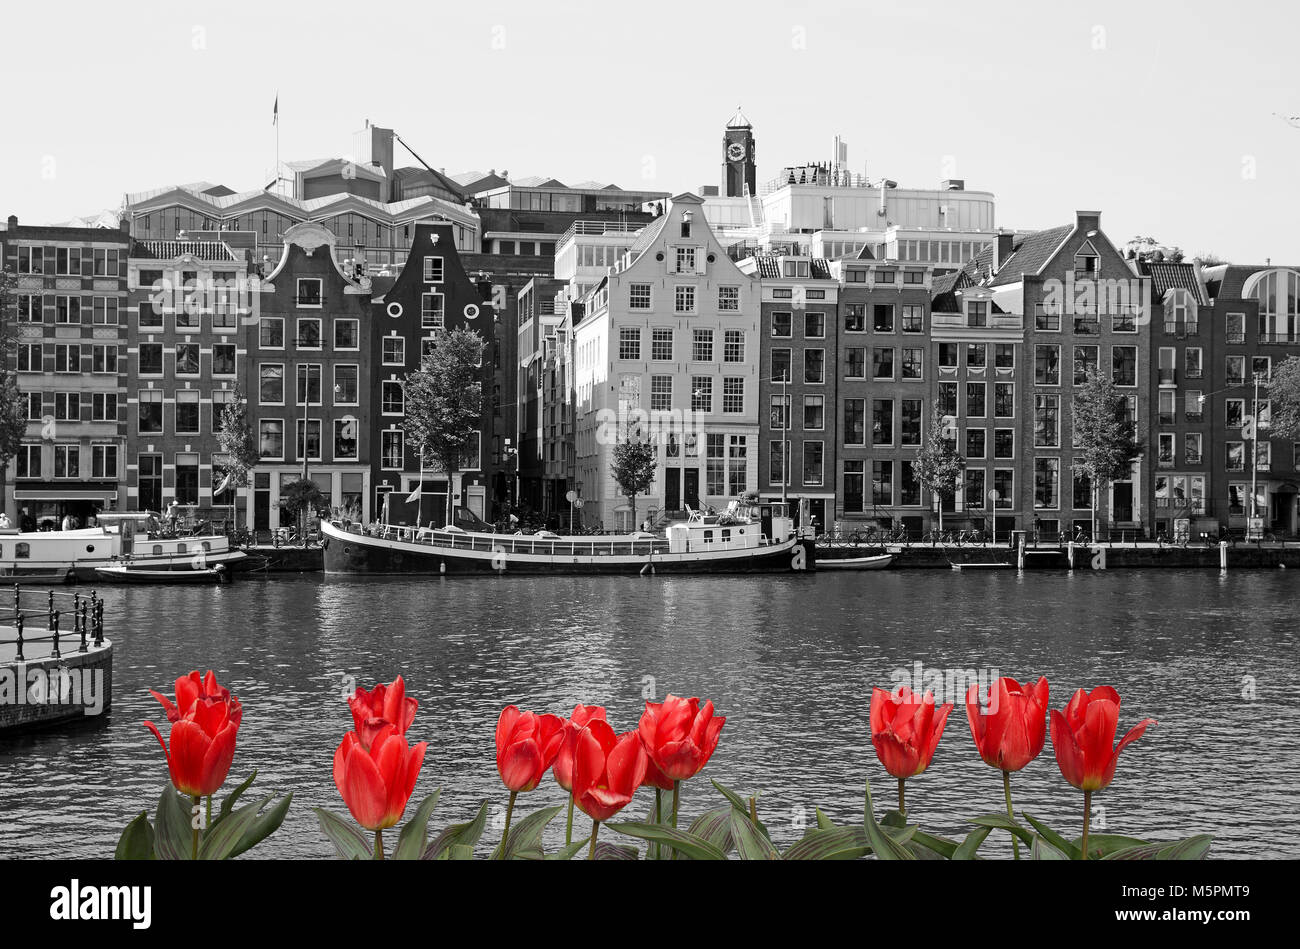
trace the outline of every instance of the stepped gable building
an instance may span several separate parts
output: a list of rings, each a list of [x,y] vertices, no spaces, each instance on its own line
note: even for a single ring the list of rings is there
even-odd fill
[[[1300,267],[1267,265],[1223,265],[1204,269],[1206,291],[1211,303],[1211,327],[1218,355],[1210,361],[1205,405],[1213,444],[1209,465],[1214,493],[1215,516],[1221,525],[1232,530],[1245,530],[1251,511],[1251,488],[1254,483],[1254,508],[1264,530],[1293,537],[1300,528],[1300,509],[1296,497],[1300,484],[1300,443],[1274,438],[1270,428],[1271,406],[1266,387],[1279,363],[1300,353]],[[1249,422],[1255,416],[1258,438],[1252,440]],[[1251,445],[1255,445],[1253,464]]]
[[[41,524],[59,525],[66,514],[83,523],[99,511],[120,509],[127,503],[125,410],[122,363],[126,355],[127,263],[131,240],[123,228],[23,226],[11,215],[0,233],[0,264],[16,278],[6,321],[12,326],[16,344],[6,356],[25,397],[28,426],[17,453],[5,468],[4,510],[16,526],[24,509]]]
[[[130,508],[160,512],[172,502],[203,507],[235,505],[240,524],[247,519],[247,496],[222,488],[226,460],[218,441],[222,413],[241,383],[247,396],[248,318],[253,309],[245,258],[222,240],[132,241],[128,265],[129,301],[122,315],[126,333],[123,403],[127,434],[126,487]],[[216,517],[229,517],[228,508]]]
[[[302,223],[287,229],[277,264],[259,284],[257,315],[249,329],[248,414],[261,459],[254,470],[249,526],[257,530],[293,523],[280,507],[285,486],[304,477],[316,482],[328,506],[351,510],[359,520],[373,519],[370,434],[375,407],[371,401],[371,278],[339,263],[335,236],[324,224]]]
[[[476,283],[464,266],[456,247],[452,225],[424,223],[417,225],[407,259],[396,277],[378,278],[374,286],[370,340],[371,353],[369,440],[374,447],[368,467],[374,488],[376,520],[384,513],[386,496],[389,523],[445,524],[448,490],[453,493],[453,504],[485,519],[495,518],[493,487],[496,481],[496,467],[484,451],[492,436],[491,396],[494,370],[489,358],[497,331],[489,283]],[[431,458],[421,468],[419,446],[411,443],[404,430],[406,375],[419,369],[423,355],[437,346],[440,334],[459,328],[475,330],[487,343],[481,379],[485,402],[477,443],[462,457],[460,470],[449,475]],[[418,506],[404,501],[422,483]]]
[[[758,489],[759,444],[757,339],[761,313],[758,276],[743,273],[725,253],[704,218],[701,197],[683,193],[673,198],[666,213],[643,231],[625,257],[583,299],[573,327],[576,485],[585,501],[584,521],[624,530],[667,512],[725,506],[733,496]],[[625,438],[651,438],[657,446],[659,463],[650,495],[636,499],[636,512],[612,479],[611,464],[614,443]]]

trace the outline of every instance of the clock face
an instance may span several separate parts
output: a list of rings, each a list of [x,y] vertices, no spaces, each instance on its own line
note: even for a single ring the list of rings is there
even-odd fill
[[[743,159],[744,155],[744,149],[743,145],[737,142],[732,142],[727,149],[727,154],[730,161],[739,161]]]

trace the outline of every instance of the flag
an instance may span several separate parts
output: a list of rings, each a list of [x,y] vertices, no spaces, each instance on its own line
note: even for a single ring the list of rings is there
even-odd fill
[[[422,481],[417,483],[415,489],[406,499],[407,503],[415,503],[421,498],[422,492]]]
[[[227,473],[214,493],[216,495],[223,494],[230,486],[234,476],[233,473]]]
[[[278,124],[278,92],[277,92],[274,104],[273,111],[273,126]]]

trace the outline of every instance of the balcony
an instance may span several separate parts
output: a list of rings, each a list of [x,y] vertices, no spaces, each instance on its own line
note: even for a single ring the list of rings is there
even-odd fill
[[[576,220],[572,223],[559,240],[557,246],[566,243],[576,235],[599,236],[630,235],[637,233],[646,226],[645,222],[596,221]]]
[[[1280,345],[1296,345],[1300,344],[1300,334],[1294,333],[1268,333],[1262,332],[1258,334],[1258,340],[1261,344]]]

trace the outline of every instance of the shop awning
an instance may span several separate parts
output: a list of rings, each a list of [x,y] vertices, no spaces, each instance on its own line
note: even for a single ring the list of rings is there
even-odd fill
[[[60,489],[24,489],[18,488],[13,491],[15,500],[81,501],[106,501],[117,497],[116,490],[107,489],[95,490]]]

